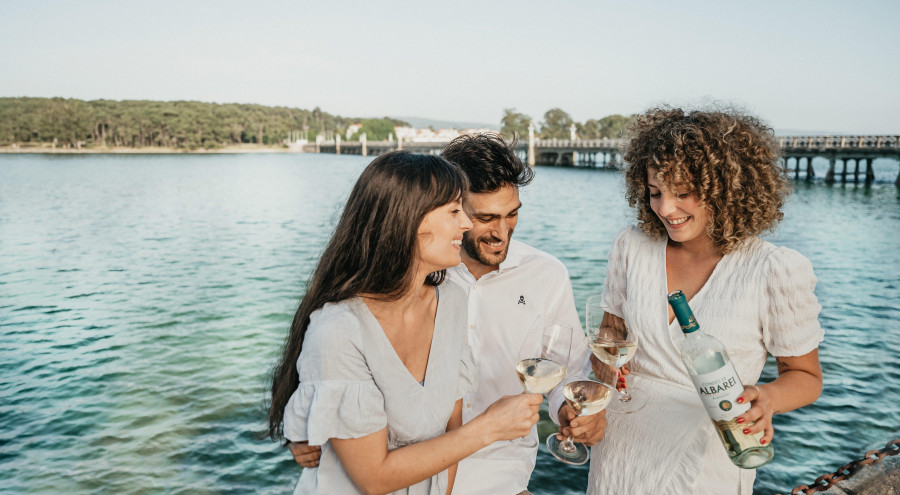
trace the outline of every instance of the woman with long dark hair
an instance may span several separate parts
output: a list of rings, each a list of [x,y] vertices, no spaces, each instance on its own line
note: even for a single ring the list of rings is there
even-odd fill
[[[447,268],[459,264],[462,233],[473,226],[460,206],[468,184],[460,169],[440,157],[393,151],[374,160],[362,173],[352,191],[336,229],[317,266],[293,320],[283,354],[273,374],[268,433],[271,437],[323,446],[318,467],[304,469],[294,493],[369,493],[450,494],[456,462],[490,443],[525,436],[536,421],[541,395],[529,394],[503,398],[476,419],[462,426],[462,397],[475,386],[475,368],[466,338],[467,296],[451,285],[441,285]]]

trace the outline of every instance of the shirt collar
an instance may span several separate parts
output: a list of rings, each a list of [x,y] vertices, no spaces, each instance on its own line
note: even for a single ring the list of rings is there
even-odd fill
[[[506,259],[500,263],[498,272],[501,273],[512,268],[519,266],[521,263],[523,258],[523,254],[520,243],[516,240],[510,239],[509,247]]]
[[[511,239],[506,259],[499,265],[498,270],[490,272],[484,275],[488,277],[493,273],[499,274],[516,267],[520,265],[524,257],[522,249],[522,244],[518,241]],[[475,282],[474,277],[468,270],[465,264],[461,262],[458,266],[449,268],[457,270],[459,275],[463,276],[472,283]]]

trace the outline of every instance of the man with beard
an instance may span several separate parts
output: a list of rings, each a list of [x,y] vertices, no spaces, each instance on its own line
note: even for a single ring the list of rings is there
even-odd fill
[[[589,351],[584,342],[567,269],[557,258],[512,238],[520,210],[519,189],[532,181],[533,171],[524,164],[497,133],[463,135],[452,141],[442,152],[442,157],[460,166],[471,183],[463,207],[474,227],[463,235],[462,264],[447,270],[447,283],[459,284],[468,294],[468,334],[478,372],[478,386],[476,392],[463,397],[463,423],[468,422],[502,396],[523,393],[515,369],[519,351],[538,315],[562,321],[571,327],[572,349],[566,382],[583,379],[590,370]],[[454,495],[486,495],[527,493],[527,486],[536,462],[538,438],[536,427],[530,435],[511,441],[495,442],[460,462],[453,490]],[[550,418],[560,426],[562,436],[572,435],[575,441],[591,446],[602,438],[606,422],[604,413],[578,417],[573,409],[564,402],[561,384],[548,394]],[[291,449],[297,462],[307,468],[318,464],[318,448],[292,444]],[[541,344],[530,342],[536,349]]]
[[[461,136],[450,143],[440,155],[461,167],[469,179],[469,192],[462,206],[474,225],[463,236],[462,264],[447,270],[447,279],[461,287],[469,294],[468,317],[469,341],[478,371],[477,391],[463,398],[463,423],[470,421],[501,396],[522,393],[522,388],[514,371],[526,334],[539,314],[566,323],[571,327],[572,349],[566,382],[583,379],[590,370],[588,349],[584,342],[567,269],[557,258],[512,238],[520,209],[519,188],[531,183],[533,172],[496,133]],[[453,494],[515,494],[525,491],[536,461],[538,437],[536,427],[529,436],[510,441],[496,442],[460,462]],[[563,400],[561,384],[548,395],[550,416],[564,435],[573,434],[575,440],[590,446],[601,440],[605,426],[605,413],[580,417]]]

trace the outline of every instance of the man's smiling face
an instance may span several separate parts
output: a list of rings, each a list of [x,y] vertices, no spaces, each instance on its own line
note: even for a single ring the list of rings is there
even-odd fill
[[[518,220],[518,212],[522,205],[520,201],[517,187],[506,185],[495,191],[487,193],[468,193],[464,203],[464,208],[473,224],[473,228],[464,234],[462,243],[466,256],[473,260],[492,269],[497,269],[500,263],[506,259],[510,241]]]

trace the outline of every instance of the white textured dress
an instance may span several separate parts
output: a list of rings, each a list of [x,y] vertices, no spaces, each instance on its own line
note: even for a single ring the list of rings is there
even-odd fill
[[[319,467],[303,469],[294,494],[361,494],[344,469],[329,442],[331,438],[359,438],[388,427],[388,451],[444,434],[456,401],[474,389],[477,377],[466,335],[466,294],[451,284],[443,284],[440,289],[433,336],[424,385],[417,382],[397,355],[378,322],[361,299],[357,298],[326,305],[312,314],[298,363],[300,385],[289,400],[284,413],[284,434],[287,439],[322,446]],[[445,495],[448,482],[447,471],[443,471],[428,479],[395,493],[413,495]]]
[[[625,294],[629,309],[626,319],[639,338],[639,345],[630,367],[629,386],[640,388],[650,399],[644,409],[632,414],[607,414],[608,424],[604,439],[592,448],[588,494],[751,494],[756,470],[742,470],[733,465],[720,442],[679,356],[684,336],[676,320],[668,324],[665,239],[653,239],[634,226],[618,234],[610,254],[605,289]],[[688,302],[703,331],[722,341],[744,385],[757,383],[769,353],[775,356],[802,356],[815,349],[825,336],[817,319],[821,308],[813,292],[816,281],[810,262],[796,251],[753,238],[740,249],[723,257],[702,289]],[[772,441],[778,456],[778,431]]]

